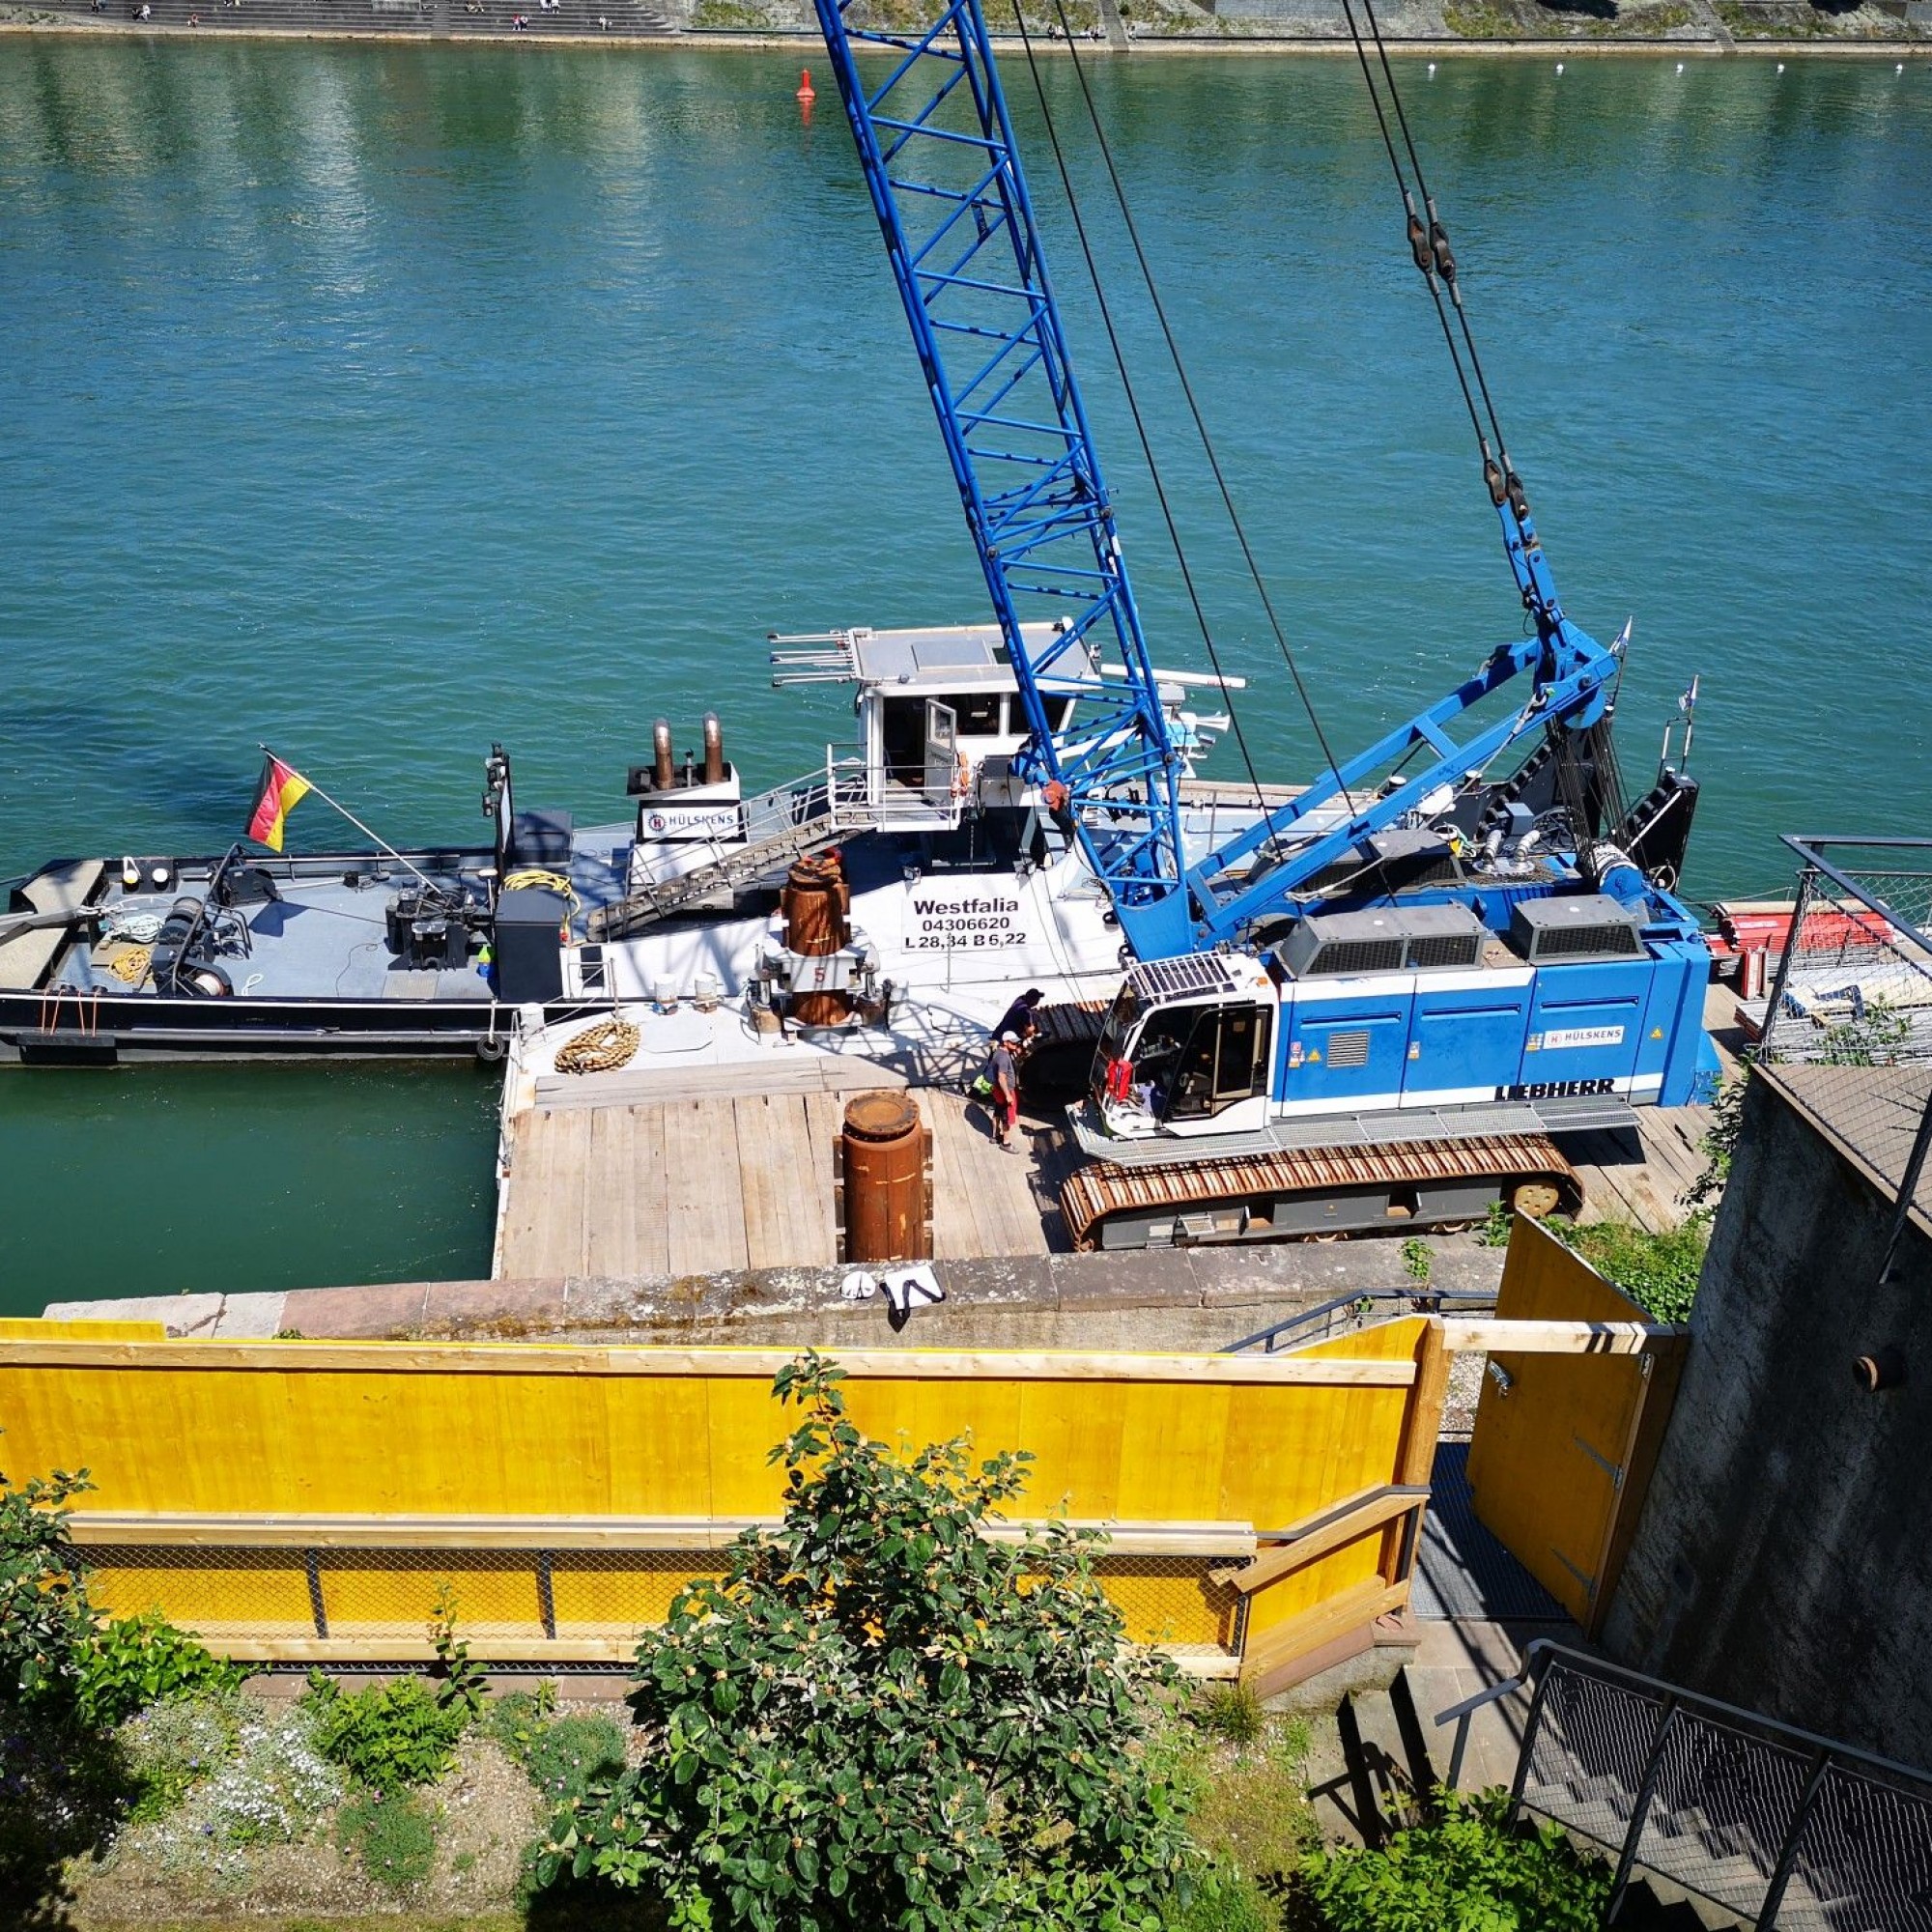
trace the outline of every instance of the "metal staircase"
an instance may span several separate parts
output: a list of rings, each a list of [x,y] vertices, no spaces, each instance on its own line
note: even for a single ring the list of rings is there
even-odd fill
[[[829,751],[824,769],[739,803],[736,839],[706,841],[715,856],[693,867],[683,863],[690,846],[655,870],[641,856],[634,862],[625,897],[590,914],[589,936],[593,941],[627,939],[678,913],[754,887],[796,863],[858,834],[887,830],[950,830],[958,824],[966,800],[954,795],[938,804],[927,792],[895,783],[860,758],[838,758]]]

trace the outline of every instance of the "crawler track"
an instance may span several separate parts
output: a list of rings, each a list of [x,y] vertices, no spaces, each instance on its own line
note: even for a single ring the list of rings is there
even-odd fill
[[[1414,1230],[1479,1219],[1492,1200],[1512,1201],[1526,1212],[1575,1211],[1581,1206],[1582,1185],[1569,1162],[1547,1137],[1526,1135],[1410,1142],[1373,1148],[1333,1148],[1134,1168],[1095,1161],[1075,1171],[1063,1185],[1061,1199],[1066,1228],[1077,1249],[1094,1249],[1314,1237],[1399,1226]]]

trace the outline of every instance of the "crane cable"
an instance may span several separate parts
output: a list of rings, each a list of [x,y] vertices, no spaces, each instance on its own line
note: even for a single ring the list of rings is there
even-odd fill
[[[1495,507],[1508,503],[1520,526],[1528,514],[1525,494],[1507,453],[1506,443],[1462,296],[1455,258],[1410,130],[1372,0],[1361,0],[1388,97],[1414,177],[1413,187],[1405,172],[1351,0],[1342,0],[1350,34],[1406,217],[1406,237],[1411,256],[1428,285],[1482,457],[1485,485]],[[1453,306],[1468,359],[1467,370],[1448,313]],[[1416,208],[1418,192],[1428,220]]]
[[[1350,816],[1355,812],[1353,802],[1268,592],[1208,429],[1144,247],[1111,149],[1094,103],[1063,0],[1053,0],[1088,114],[1143,279],[1192,419],[1230,523],[1276,642],[1321,750]]]
[[[1184,550],[1113,318],[1045,92],[1020,0],[1016,0],[1015,14],[1036,95],[1098,309],[1188,598],[1222,696],[1256,802],[1264,822],[1269,818],[1264,793]],[[1279,858],[1281,851],[1278,836],[1270,824],[1269,840]]]

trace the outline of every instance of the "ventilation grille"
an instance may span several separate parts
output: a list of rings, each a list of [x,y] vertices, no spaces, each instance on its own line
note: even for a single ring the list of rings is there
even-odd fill
[[[1322,945],[1314,960],[1303,970],[1306,974],[1318,976],[1355,973],[1395,972],[1403,968],[1404,943],[1400,937],[1383,939],[1331,941]]]
[[[1326,1052],[1327,1062],[1331,1069],[1358,1068],[1368,1065],[1371,1053],[1371,1034],[1366,1029],[1333,1033],[1329,1037]]]
[[[1407,944],[1407,965],[1414,970],[1475,966],[1478,962],[1482,941],[1481,934],[1463,934],[1412,937]]]
[[[1532,956],[1536,959],[1612,957],[1629,957],[1642,952],[1641,943],[1635,928],[1626,923],[1570,928],[1546,928],[1536,934]]]

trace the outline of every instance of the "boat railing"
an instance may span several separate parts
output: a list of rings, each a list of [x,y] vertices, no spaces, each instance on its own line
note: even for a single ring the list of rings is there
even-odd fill
[[[683,842],[633,867],[633,889],[666,885],[710,867],[727,864],[759,847],[776,846],[801,833],[846,834],[887,830],[949,830],[957,826],[967,799],[955,790],[939,804],[928,791],[895,781],[868,759],[861,746],[827,745],[824,765],[794,780],[740,801],[733,836]]]

